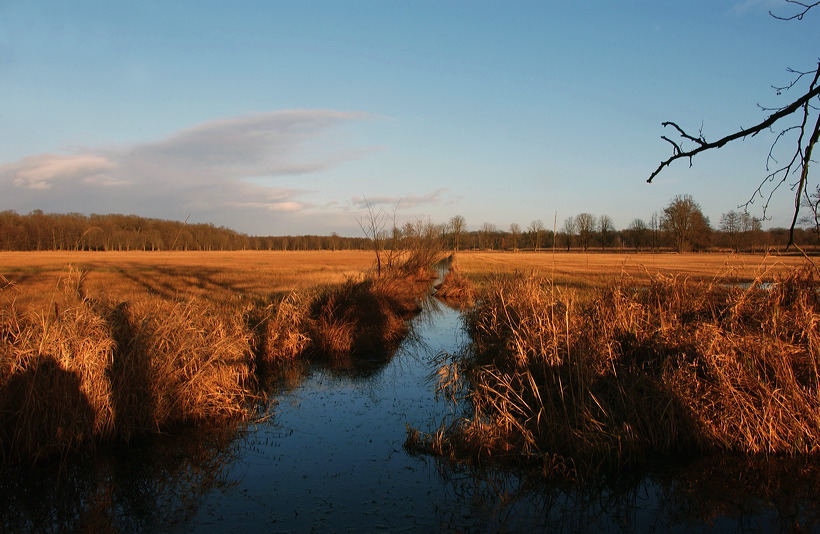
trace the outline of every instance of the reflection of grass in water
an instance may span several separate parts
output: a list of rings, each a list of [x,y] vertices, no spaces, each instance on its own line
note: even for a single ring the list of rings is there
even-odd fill
[[[706,525],[732,531],[751,527],[755,531],[815,531],[820,525],[820,511],[815,504],[817,483],[820,478],[820,464],[816,458],[748,455],[718,454],[682,460],[673,465],[657,465],[641,469],[622,469],[587,475],[581,484],[568,484],[564,481],[540,477],[527,468],[467,465],[440,458],[435,462],[439,475],[470,508],[468,515],[463,508],[439,509],[439,523],[455,530],[507,531],[542,531],[578,532],[619,530],[659,532],[701,530]]]
[[[236,439],[239,428],[235,423],[188,428],[186,432],[135,441],[128,448],[82,457],[56,466],[49,462],[36,466],[0,466],[0,532],[50,531],[65,532],[139,532],[168,530],[185,522],[195,514],[205,496],[214,489],[230,484],[226,470],[236,458],[241,443]]]
[[[162,294],[141,294],[124,302],[110,298],[110,293],[91,294],[88,289],[88,273],[73,273],[61,280],[64,290],[50,294],[50,303],[43,307],[18,307],[17,292],[1,293],[9,304],[0,310],[0,347],[4,356],[0,364],[0,452],[2,461],[19,461],[90,448],[98,444],[125,443],[139,435],[169,431],[178,425],[253,416],[255,387],[266,385],[271,375],[279,376],[301,366],[300,360],[310,356],[341,372],[350,369],[372,372],[387,362],[407,330],[406,318],[418,309],[418,299],[430,281],[407,277],[353,280],[319,290],[294,292],[253,303],[171,298],[173,284]]]
[[[442,390],[465,391],[473,413],[428,436],[411,431],[407,445],[424,451],[482,462],[494,459],[533,464],[544,476],[561,478],[608,467],[640,464],[648,457],[691,451],[727,450],[748,453],[810,453],[820,447],[820,406],[818,400],[818,302],[813,271],[799,270],[780,277],[772,290],[743,289],[720,283],[694,283],[674,277],[658,277],[648,287],[638,288],[630,278],[583,298],[534,277],[512,276],[488,286],[479,297],[479,306],[467,318],[474,343],[469,353],[456,358],[440,374]]]

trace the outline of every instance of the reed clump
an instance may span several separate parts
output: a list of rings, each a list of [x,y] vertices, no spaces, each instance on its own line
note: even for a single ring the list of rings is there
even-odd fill
[[[435,296],[444,301],[464,308],[472,306],[475,302],[476,290],[474,285],[464,274],[461,270],[453,266],[447,271],[442,280],[435,288]]]
[[[626,277],[590,295],[580,295],[533,276],[517,275],[500,279],[484,288],[466,322],[474,343],[466,353],[456,356],[440,371],[440,390],[468,406],[466,415],[429,434],[411,431],[407,443],[411,448],[461,459],[526,461],[539,467],[547,476],[581,470],[631,466],[659,456],[715,451],[803,454],[820,452],[820,397],[818,284],[814,270],[802,268],[783,274],[768,288],[756,283],[746,288],[715,282],[694,282],[680,277],[658,276],[647,286],[638,286]]]
[[[292,291],[280,297],[273,302],[253,309],[249,321],[255,333],[255,350],[258,370],[269,371],[281,371],[290,366],[298,359],[304,355],[310,343],[308,328],[310,305],[313,298],[312,292],[305,290],[300,291]]]
[[[332,360],[345,360],[351,357],[391,353],[408,332],[407,320],[420,310],[420,299],[429,285],[429,281],[421,281],[413,277],[384,276],[359,280],[350,279],[343,284],[329,288],[319,293],[310,306],[307,323],[309,350],[314,355]]]
[[[47,309],[21,310],[10,300],[0,310],[0,453],[5,461],[19,461],[64,454],[105,442],[126,442],[135,435],[161,432],[180,425],[242,416],[252,383],[251,336],[239,316],[217,313],[199,301],[174,302],[148,297],[127,303],[95,301],[84,296],[81,277],[70,281]]]

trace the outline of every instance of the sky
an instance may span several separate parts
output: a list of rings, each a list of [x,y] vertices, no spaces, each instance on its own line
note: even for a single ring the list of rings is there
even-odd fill
[[[763,135],[696,157],[691,166],[680,160],[647,185],[646,178],[671,152],[661,123],[670,120],[711,140],[764,120],[769,108],[786,105],[799,89],[779,95],[772,86],[789,84],[793,77],[786,69],[814,70],[820,53],[820,13],[811,12],[801,21],[776,21],[768,11],[790,16],[795,10],[782,0],[596,0],[582,1],[380,0],[216,1],[0,1],[0,211],[98,214],[119,213],[224,226],[251,235],[331,234],[361,236],[368,208],[399,223],[422,220],[443,223],[460,214],[472,230],[488,222],[502,229],[540,219],[548,229],[581,212],[610,216],[619,229],[662,210],[677,195],[690,194],[716,227],[721,215],[747,202],[765,175],[772,135]],[[790,225],[793,194],[785,186],[771,199],[764,227]],[[752,216],[763,216],[760,198],[749,208]]]

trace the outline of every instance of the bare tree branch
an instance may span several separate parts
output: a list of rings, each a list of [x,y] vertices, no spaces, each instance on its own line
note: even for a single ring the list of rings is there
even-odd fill
[[[801,201],[802,191],[807,188],[809,165],[811,161],[811,156],[814,147],[820,138],[820,116],[819,114],[813,132],[808,143],[803,157],[801,177],[798,183],[798,191],[795,197],[795,209],[793,219],[790,228],[790,236],[788,245],[794,244],[794,230],[797,220]],[[815,211],[815,221],[817,216]]]
[[[713,142],[706,142],[702,137],[696,138],[688,134],[675,123],[670,121],[662,123],[664,127],[671,126],[678,130],[682,138],[694,141],[699,145],[691,150],[684,151],[675,143],[664,136],[661,138],[675,145],[675,149],[672,156],[660,163],[658,167],[647,180],[649,184],[665,168],[678,159],[687,158],[691,160],[694,156],[707,150],[720,148],[732,141],[755,135],[769,128],[779,120],[792,114],[805,105],[814,97],[820,96],[820,86],[816,85],[817,75],[810,90],[794,102],[771,115],[767,119],[756,125],[733,133]],[[816,72],[820,74],[820,68]]]
[[[769,15],[779,20],[787,21],[794,20],[802,20],[805,14],[811,9],[816,6],[820,5],[820,1],[815,2],[811,3],[801,2],[797,0],[784,0],[788,3],[793,4],[799,6],[803,8],[800,12],[788,17],[779,16],[774,14],[773,12],[769,11]]]
[[[820,136],[820,113],[816,119],[812,117],[820,108],[811,102],[820,95],[820,63],[813,71],[799,71],[789,68],[788,72],[795,76],[791,83],[780,87],[773,87],[778,95],[793,88],[806,77],[813,75],[805,93],[788,105],[780,108],[759,108],[773,112],[765,120],[749,128],[744,128],[711,142],[706,140],[701,129],[696,136],[689,133],[674,122],[668,121],[661,124],[665,127],[670,126],[676,130],[679,139],[661,136],[663,140],[672,145],[672,156],[661,162],[647,180],[650,184],[654,178],[678,159],[688,159],[691,168],[694,156],[705,151],[720,148],[733,141],[755,136],[761,132],[768,130],[785,117],[799,116],[799,124],[785,125],[775,137],[766,159],[766,176],[757,187],[750,198],[743,206],[747,210],[757,197],[764,198],[763,215],[765,220],[769,204],[775,193],[792,176],[799,173],[798,179],[790,186],[794,194],[794,208],[787,248],[794,244],[794,229],[798,222],[801,206],[811,207],[815,212],[815,221],[818,222],[817,208],[820,204],[813,202],[809,194],[809,171],[813,150]],[[775,149],[786,136],[797,132],[794,150],[786,163],[781,166],[775,157]],[[790,1],[805,8],[799,18],[813,7],[820,5],[820,1],[810,4]],[[820,186],[814,194],[820,196]],[[764,189],[768,189],[768,195],[764,194]],[[814,127],[809,126],[814,121]],[[815,226],[820,230],[820,225]]]

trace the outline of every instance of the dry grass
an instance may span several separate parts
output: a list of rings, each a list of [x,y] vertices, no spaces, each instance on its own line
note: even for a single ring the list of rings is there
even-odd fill
[[[0,454],[5,461],[54,456],[104,443],[123,443],[140,434],[164,432],[182,424],[250,417],[257,385],[309,355],[344,366],[357,356],[391,351],[407,331],[406,318],[419,309],[419,298],[431,280],[397,275],[370,280],[361,274],[373,260],[367,253],[13,253],[0,256],[5,263],[0,295]],[[63,261],[90,269],[80,273]]]
[[[373,252],[355,251],[315,252],[238,251],[234,252],[141,252],[0,252],[0,273],[12,286],[6,291],[17,291],[17,302],[22,305],[45,305],[55,292],[60,279],[69,268],[86,273],[85,287],[89,293],[114,300],[132,300],[136,295],[149,294],[172,300],[186,300],[194,297],[224,305],[238,305],[274,294],[340,283],[367,270],[373,263]],[[0,288],[5,285],[0,278]]]
[[[602,288],[610,284],[623,275],[628,275],[639,283],[648,283],[658,275],[676,275],[688,278],[707,281],[716,280],[747,283],[757,279],[770,282],[777,274],[804,264],[806,260],[800,256],[704,253],[682,254],[667,253],[659,254],[601,253],[567,253],[558,251],[537,253],[485,252],[459,252],[457,256],[459,269],[470,280],[481,283],[500,274],[511,274],[517,272],[529,273],[551,279],[556,285],[583,288]]]
[[[123,442],[138,434],[161,432],[182,424],[243,416],[250,391],[252,366],[250,336],[241,317],[214,313],[197,301],[178,303],[144,296],[129,303],[91,300],[83,291],[81,274],[66,279],[62,293],[47,309],[20,310],[14,301],[4,301],[0,318],[0,450],[7,461],[58,454],[104,442]]]
[[[456,305],[460,307],[468,307],[473,305],[475,300],[476,292],[474,284],[467,278],[457,266],[453,266],[445,275],[441,283],[436,286],[435,291],[436,297],[448,303]]]
[[[539,466],[547,476],[566,476],[570,471],[629,466],[655,456],[686,452],[724,450],[746,453],[815,453],[820,451],[820,386],[818,378],[820,304],[815,270],[807,268],[780,273],[769,290],[757,284],[744,288],[718,281],[695,281],[679,276],[656,275],[647,286],[628,276],[598,291],[579,293],[534,276],[508,276],[484,286],[477,308],[468,316],[468,326],[474,342],[470,352],[457,357],[440,371],[440,388],[470,406],[469,415],[430,435],[410,432],[408,446],[430,452],[481,461],[491,458],[522,461]]]
[[[430,279],[419,279],[400,276],[385,276],[381,278],[369,278],[357,281],[352,279],[338,286],[326,289],[313,300],[309,316],[308,336],[312,341],[310,349],[312,354],[339,363],[347,364],[353,356],[391,355],[408,331],[407,319],[420,311],[420,300],[429,287]]]
[[[780,279],[774,291],[725,287],[724,280],[774,280],[798,261],[794,258],[704,255],[650,255],[461,253],[457,273],[445,284],[468,294],[471,282],[479,281],[481,305],[471,317],[471,331],[476,341],[474,358],[457,361],[441,373],[445,383],[459,389],[468,377],[477,416],[459,423],[459,432],[442,432],[436,447],[455,451],[458,439],[487,455],[536,458],[551,470],[575,462],[628,462],[646,452],[715,447],[751,451],[814,451],[818,417],[806,407],[816,402],[816,305],[812,299],[814,282],[803,275]],[[372,264],[372,252],[0,253],[0,449],[7,459],[60,453],[106,441],[126,441],[138,433],[162,431],[186,422],[246,416],[246,399],[261,368],[285,367],[309,354],[341,363],[355,355],[388,350],[399,341],[429,279],[388,276],[374,280],[361,276]],[[489,271],[534,273],[532,277],[507,275],[498,285],[488,282]],[[64,288],[68,264],[82,270]],[[554,284],[538,280],[543,275],[556,276]],[[419,446],[433,446],[433,441],[418,439]]]

